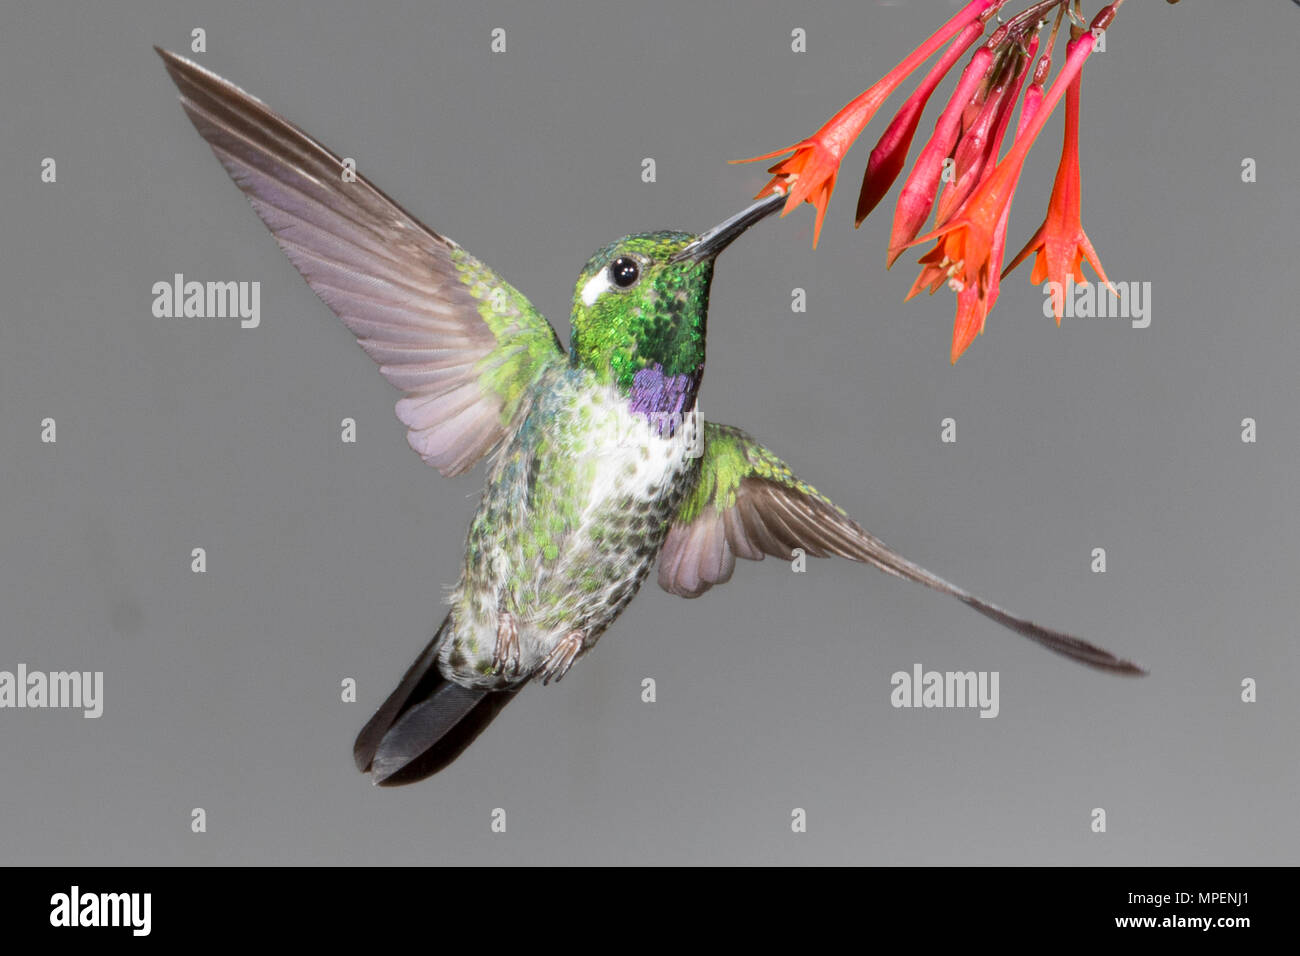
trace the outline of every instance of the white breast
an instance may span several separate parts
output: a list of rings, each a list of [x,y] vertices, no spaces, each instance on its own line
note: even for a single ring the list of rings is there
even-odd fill
[[[596,447],[596,472],[588,500],[588,510],[620,496],[629,494],[643,500],[660,497],[702,451],[703,421],[694,412],[676,418],[650,419],[629,409],[628,399],[611,388],[597,393],[591,399],[590,421],[596,424],[596,438],[588,447]]]

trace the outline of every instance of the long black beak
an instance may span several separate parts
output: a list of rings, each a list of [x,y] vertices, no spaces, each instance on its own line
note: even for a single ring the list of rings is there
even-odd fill
[[[701,234],[673,256],[670,261],[675,263],[686,260],[703,261],[712,259],[753,225],[782,208],[787,198],[784,193],[775,193],[758,200],[745,209]]]

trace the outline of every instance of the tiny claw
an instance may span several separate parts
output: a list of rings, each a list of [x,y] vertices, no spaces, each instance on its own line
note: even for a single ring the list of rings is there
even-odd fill
[[[586,637],[582,631],[574,630],[565,635],[551,650],[543,661],[538,672],[543,684],[548,685],[552,680],[558,682],[568,673],[582,648]]]

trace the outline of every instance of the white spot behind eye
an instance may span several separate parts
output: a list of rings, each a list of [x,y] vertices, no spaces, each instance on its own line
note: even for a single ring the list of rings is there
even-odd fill
[[[602,293],[609,289],[611,283],[609,278],[607,269],[602,269],[582,286],[580,296],[581,300],[586,306],[590,307]]]

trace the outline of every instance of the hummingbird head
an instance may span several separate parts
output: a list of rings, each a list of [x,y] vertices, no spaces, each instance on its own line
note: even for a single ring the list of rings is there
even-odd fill
[[[704,364],[707,313],[714,263],[720,252],[752,225],[781,208],[785,195],[769,195],[731,218],[699,235],[665,231],[627,236],[599,250],[586,264],[576,283],[572,312],[571,363],[592,370],[603,380],[632,395],[635,409],[649,413],[686,412],[692,407]]]

